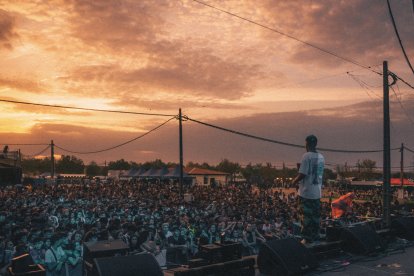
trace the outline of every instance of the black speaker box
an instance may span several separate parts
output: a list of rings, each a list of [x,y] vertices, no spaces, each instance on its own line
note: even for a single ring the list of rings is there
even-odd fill
[[[36,265],[29,265],[25,271],[23,272],[14,272],[12,267],[10,266],[8,269],[8,275],[13,276],[44,276],[46,275],[46,271],[45,269],[42,265],[38,264]]]
[[[201,258],[195,258],[197,259],[192,259],[188,260],[188,266],[189,268],[193,268],[209,265],[209,261],[205,259]]]
[[[384,247],[379,236],[374,229],[373,229],[368,225],[355,225],[343,229],[341,234],[342,246],[343,250],[351,253],[364,255],[369,254],[380,251],[384,250]]]
[[[153,255],[145,253],[141,254],[125,256],[121,256],[104,258],[98,258],[94,259],[95,265],[99,276],[136,276],[140,275],[151,276],[163,276],[163,273],[159,265]]]
[[[200,245],[200,250],[198,254],[199,257],[206,260],[211,264],[225,262],[239,259],[242,257],[242,253],[243,247],[241,243],[215,244]]]
[[[269,241],[261,245],[257,259],[257,263],[259,268],[260,273],[267,275],[299,275],[317,268],[319,265],[315,255],[308,249],[295,239],[289,238],[290,239],[275,240]]]
[[[394,233],[398,236],[405,239],[410,240],[414,240],[414,217],[402,217],[392,220],[391,224],[391,228]]]
[[[126,255],[128,251],[128,245],[121,240],[115,240],[111,241],[104,241],[88,242],[84,243],[84,260],[92,264],[94,258],[112,257],[118,255]]]
[[[328,226],[326,229],[326,241],[331,242],[335,241],[339,241],[341,238],[341,234],[343,230],[343,228],[342,226],[338,226],[334,225],[336,226]]]
[[[27,253],[26,253],[19,256],[13,258],[11,263],[12,271],[15,273],[23,273],[29,271],[31,265],[34,265],[34,262],[31,256]]]

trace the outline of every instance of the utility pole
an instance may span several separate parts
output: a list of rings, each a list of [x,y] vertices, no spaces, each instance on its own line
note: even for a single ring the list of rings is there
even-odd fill
[[[403,199],[404,197],[404,161],[404,143],[402,143],[401,146],[400,151],[401,155],[400,164],[400,187],[398,190],[398,199]]]
[[[55,173],[55,166],[54,149],[54,143],[52,139],[51,141],[51,145],[50,143],[51,149],[51,177],[53,180]]]
[[[384,60],[383,65],[383,217],[385,222],[387,226],[390,226],[390,187],[391,171],[390,148],[390,125],[389,102],[389,84],[388,79],[389,75],[388,66],[388,62]]]
[[[404,143],[402,143],[401,146],[400,151],[401,155],[400,164],[400,182],[401,188],[403,188],[404,174]]]
[[[183,143],[182,124],[182,115],[181,108],[179,108],[179,147],[180,171],[180,176],[179,180],[180,190],[180,194],[181,200],[183,197]]]

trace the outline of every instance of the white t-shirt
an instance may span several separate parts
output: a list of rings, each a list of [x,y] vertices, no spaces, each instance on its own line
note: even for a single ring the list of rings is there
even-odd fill
[[[298,192],[299,196],[309,199],[321,199],[321,190],[323,179],[324,165],[325,161],[323,155],[319,153],[315,152],[308,152],[303,155],[300,167],[298,172],[305,175],[304,179],[299,183],[299,188]]]

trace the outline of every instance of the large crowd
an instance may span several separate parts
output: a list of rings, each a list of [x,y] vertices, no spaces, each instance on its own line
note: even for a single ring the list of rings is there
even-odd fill
[[[207,186],[198,186],[186,187],[185,193],[191,194],[192,198],[183,199],[178,184],[156,183],[145,183],[133,181],[115,181],[107,184],[67,185],[63,184],[0,188],[0,264],[4,273],[12,258],[29,252],[35,263],[46,266],[49,275],[82,275],[83,243],[93,241],[122,239],[128,246],[130,255],[146,251],[152,253],[162,267],[172,264],[186,264],[189,260],[198,256],[200,246],[217,242],[237,242],[243,245],[243,255],[257,254],[260,244],[270,239],[278,239],[298,236],[300,227],[299,216],[297,210],[297,196],[295,190],[277,189],[260,189],[249,184],[242,184],[213,187]],[[371,199],[355,201],[353,217],[346,218],[355,222],[363,217],[380,217],[382,212],[380,192],[370,192],[366,194]],[[335,196],[332,191],[326,191],[327,199],[322,201],[321,210],[322,226],[329,225],[331,216],[330,201]],[[364,191],[357,195],[362,198]]]

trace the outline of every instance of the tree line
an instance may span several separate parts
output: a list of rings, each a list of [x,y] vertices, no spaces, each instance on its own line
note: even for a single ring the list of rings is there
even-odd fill
[[[245,166],[241,166],[238,162],[234,162],[224,158],[220,163],[213,165],[207,163],[187,162],[186,167],[194,167],[220,171],[225,172],[230,174],[233,180],[241,178],[258,183],[263,183],[274,182],[276,178],[282,181],[286,181],[296,176],[298,171],[297,168],[289,168],[284,165],[276,167],[271,163],[258,163],[254,164],[250,163]],[[63,155],[55,161],[55,167],[56,173],[75,174],[85,174],[88,176],[107,175],[108,170],[124,170],[137,169],[141,167],[145,169],[153,168],[172,167],[178,165],[178,163],[170,162],[166,163],[159,159],[142,163],[121,159],[109,162],[105,165],[98,165],[95,161],[85,164],[83,160],[73,155]],[[348,177],[355,177],[368,180],[373,179],[380,179],[383,175],[377,169],[375,160],[366,159],[357,162],[355,166],[339,165],[335,166],[335,171],[325,168],[325,179],[334,179]],[[40,159],[30,158],[28,159],[23,159],[21,163],[24,174],[32,176],[51,171],[51,158],[46,158]],[[399,177],[398,172],[392,177]],[[404,176],[410,178],[411,173]]]

